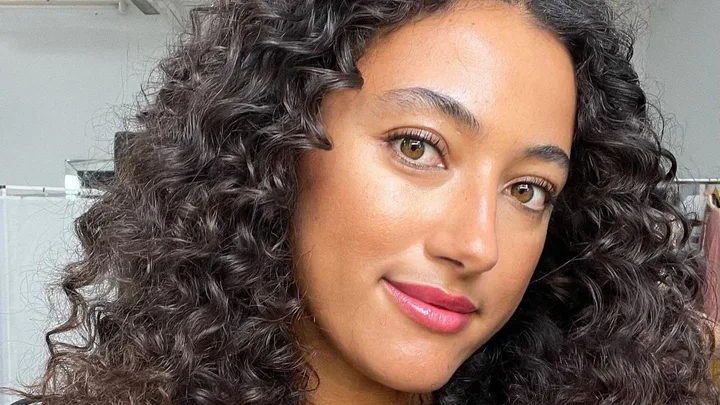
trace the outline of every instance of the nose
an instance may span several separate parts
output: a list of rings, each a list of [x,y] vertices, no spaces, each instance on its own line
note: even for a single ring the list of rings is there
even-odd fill
[[[458,272],[468,275],[484,272],[493,268],[498,260],[498,239],[496,223],[497,213],[497,203],[499,192],[487,182],[481,182],[485,185],[468,187],[453,194],[444,200],[443,214],[437,223],[436,232],[432,232],[426,241],[426,248],[433,257],[438,257],[448,260],[454,264]]]

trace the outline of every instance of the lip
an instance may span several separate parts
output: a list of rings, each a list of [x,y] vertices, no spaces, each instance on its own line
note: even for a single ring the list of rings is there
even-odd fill
[[[385,289],[407,316],[418,323],[428,328],[439,332],[450,333],[456,333],[464,329],[470,321],[472,312],[476,311],[476,307],[464,296],[454,296],[446,293],[440,289],[435,287],[414,284],[404,283],[383,279]]]

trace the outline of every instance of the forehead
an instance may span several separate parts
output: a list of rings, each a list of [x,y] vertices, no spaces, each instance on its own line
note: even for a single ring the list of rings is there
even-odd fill
[[[404,26],[378,39],[357,63],[366,83],[359,95],[362,103],[372,106],[387,99],[384,94],[398,88],[424,87],[437,90],[456,99],[466,106],[482,123],[484,130],[502,133],[508,138],[532,136],[535,140],[553,143],[569,151],[574,128],[576,91],[572,61],[563,44],[550,32],[536,25],[532,17],[520,8],[499,3],[486,3],[470,7],[458,7]]]

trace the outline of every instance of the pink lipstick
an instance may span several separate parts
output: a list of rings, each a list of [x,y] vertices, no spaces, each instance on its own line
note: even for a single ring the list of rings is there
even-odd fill
[[[422,325],[438,332],[451,333],[457,333],[466,327],[471,318],[471,314],[477,309],[466,297],[447,294],[439,288],[415,284],[403,283],[383,279],[385,288],[404,313],[413,320]]]

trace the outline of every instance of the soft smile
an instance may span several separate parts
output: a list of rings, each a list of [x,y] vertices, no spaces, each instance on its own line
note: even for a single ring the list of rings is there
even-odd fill
[[[435,287],[403,283],[383,279],[383,286],[400,308],[409,318],[428,328],[439,332],[450,333],[457,333],[466,327],[471,319],[471,314],[476,311],[475,307],[467,298],[460,296],[451,296],[440,289]]]

